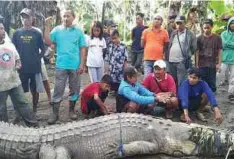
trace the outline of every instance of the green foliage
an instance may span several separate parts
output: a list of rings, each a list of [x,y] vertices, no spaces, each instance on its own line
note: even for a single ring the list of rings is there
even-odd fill
[[[70,8],[74,10],[78,21],[75,21],[81,28],[85,30],[89,33],[90,33],[90,26],[93,21],[98,19],[98,15],[99,16],[94,3],[90,3],[90,1],[82,0],[78,0],[80,1],[72,1],[64,2],[64,4],[65,6]]]
[[[83,18],[82,23],[83,21],[83,26],[84,30],[86,30],[90,35],[90,30],[91,30],[90,26],[91,22],[92,24],[93,18],[90,14],[85,13],[87,14],[84,14],[82,20]]]
[[[230,4],[225,5],[224,1],[210,1],[208,6],[209,8],[207,9],[210,9],[214,15],[214,23],[213,32],[218,33],[216,34],[221,34],[226,28],[227,23],[223,18],[224,15],[229,16],[234,15],[234,10],[232,5]]]
[[[120,34],[121,40],[122,41],[127,45],[131,44],[131,40],[129,39],[131,39],[130,35],[131,37],[131,32],[130,28],[126,27],[127,28],[124,28],[124,22],[125,24],[124,20],[122,20],[119,22],[118,29]],[[124,32],[125,34],[125,40],[124,37]],[[123,30],[125,29],[125,31]]]
[[[220,34],[226,29],[226,25],[227,25],[226,21],[221,20],[218,20],[214,21],[213,33],[214,31],[216,34]]]
[[[224,1],[210,1],[209,3],[209,7],[214,11],[216,15],[222,15],[225,11],[225,7],[226,7],[224,3]]]

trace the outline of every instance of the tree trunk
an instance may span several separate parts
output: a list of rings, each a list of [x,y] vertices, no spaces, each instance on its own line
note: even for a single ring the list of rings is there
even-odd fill
[[[104,1],[103,3],[102,8],[102,24],[104,27],[105,14],[105,10],[106,6]]]

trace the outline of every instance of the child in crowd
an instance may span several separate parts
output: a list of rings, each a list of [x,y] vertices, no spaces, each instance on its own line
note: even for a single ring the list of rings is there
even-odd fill
[[[108,66],[107,74],[108,74],[112,77],[113,81],[113,83],[110,89],[116,92],[117,92],[118,89],[123,76],[123,71],[124,69],[127,65],[127,49],[126,45],[121,42],[120,41],[119,31],[115,30],[111,33],[111,37],[112,41],[108,46],[107,49],[107,53],[105,57],[105,61],[107,62]]]
[[[82,93],[81,94],[81,109],[83,114],[88,118],[97,117],[95,116],[105,115],[109,113],[107,109],[107,107],[104,103],[105,100],[108,95],[112,81],[112,80],[111,76],[107,75],[104,75],[101,80],[100,82],[96,82],[92,83],[85,87]]]
[[[212,106],[213,106],[214,110],[215,119],[218,123],[222,123],[223,118],[218,107],[217,108],[217,103],[214,95],[212,91],[208,85],[205,81],[201,80],[201,73],[199,69],[200,68],[193,68],[189,70],[188,75],[188,79],[184,80],[179,88],[178,93],[178,97],[180,101],[181,108],[183,109],[183,113],[181,116],[181,120],[187,123],[189,123],[192,121],[189,116],[189,111],[196,111],[197,117],[202,121],[207,121],[201,112],[201,111],[208,103],[209,101]]]
[[[138,82],[137,81],[137,70],[133,67],[126,67],[124,70],[124,78],[121,82],[118,92],[118,94],[116,104],[116,108],[117,112],[126,112],[137,113],[135,112],[144,113],[149,113],[151,112],[153,108],[155,103],[159,101],[165,102],[164,97],[162,96],[156,96],[156,95],[145,88]]]
[[[103,37],[103,30],[102,25],[100,22],[96,22],[92,27],[90,40],[89,38],[88,43],[88,51],[87,62],[86,64],[88,68],[88,72],[90,77],[91,82],[100,82],[101,79],[104,73],[104,64],[103,55],[103,51],[106,47],[106,43],[104,38]]]

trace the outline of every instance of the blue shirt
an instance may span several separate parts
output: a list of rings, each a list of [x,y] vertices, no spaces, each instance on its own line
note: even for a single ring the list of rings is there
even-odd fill
[[[83,33],[77,26],[73,26],[72,28],[67,28],[61,25],[56,27],[51,31],[50,36],[51,41],[56,44],[56,51],[57,55],[56,62],[56,68],[63,69],[77,70],[80,64],[80,48],[82,47],[86,47],[87,45],[85,39],[85,37]]]
[[[155,100],[154,93],[151,92],[142,86],[140,83],[136,82],[136,84],[132,85],[127,82],[123,80],[122,80],[118,90],[118,94],[123,96],[132,101],[138,104],[154,104],[155,102]]]
[[[195,97],[200,95],[204,93],[207,95],[211,105],[214,107],[217,106],[217,102],[213,93],[208,85],[205,81],[200,81],[195,85],[190,85],[188,79],[187,79],[182,82],[180,88],[179,86],[178,94],[178,98],[180,99],[182,107],[185,109],[189,108],[188,107],[189,99],[191,97]]]
[[[149,27],[146,26],[137,26],[133,28],[132,33],[133,41],[132,46],[132,50],[135,51],[143,51],[143,48],[141,46],[141,40],[142,32],[147,28]]]

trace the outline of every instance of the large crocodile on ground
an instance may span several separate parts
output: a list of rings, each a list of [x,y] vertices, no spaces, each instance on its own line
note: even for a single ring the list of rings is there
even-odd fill
[[[73,122],[61,125],[56,125],[38,129],[21,127],[2,122],[0,124],[0,158],[3,159],[73,159],[100,159],[123,158],[127,156],[144,155],[151,155],[164,154],[169,156],[182,157],[190,157],[194,158],[198,156],[213,157],[219,157],[223,158],[232,147],[234,140],[232,131],[224,130],[216,130],[216,129],[195,124],[188,125],[183,123],[179,123],[140,114],[135,114],[121,113],[104,116],[88,120]],[[233,153],[230,150],[230,155]]]

